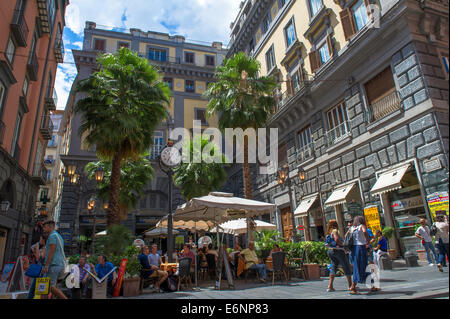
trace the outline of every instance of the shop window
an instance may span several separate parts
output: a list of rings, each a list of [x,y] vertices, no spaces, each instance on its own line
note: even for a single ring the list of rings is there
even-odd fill
[[[387,67],[364,85],[368,102],[369,122],[376,121],[400,109],[401,107],[401,102],[397,93],[392,73],[391,68]]]

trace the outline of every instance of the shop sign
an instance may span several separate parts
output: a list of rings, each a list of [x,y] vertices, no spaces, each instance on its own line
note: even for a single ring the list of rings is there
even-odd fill
[[[437,157],[436,159],[428,160],[429,161],[424,161],[424,168],[427,173],[429,173],[438,170],[442,168],[441,162]]]
[[[449,214],[449,196],[448,192],[443,191],[445,192],[438,192],[431,194],[427,196],[427,201],[433,221],[435,220],[436,212],[441,210],[445,211],[448,216]]]
[[[372,206],[370,207],[366,207],[364,210],[365,219],[366,221],[367,227],[371,229],[373,233],[377,230],[381,230],[381,225],[379,215],[378,207],[376,206]]]
[[[71,241],[72,237],[71,229],[60,229],[58,231],[63,239],[65,247],[66,246],[70,246]]]
[[[417,197],[413,197],[401,200],[391,202],[392,211],[398,211],[405,210],[422,206],[423,205],[423,201],[421,196],[415,196]]]

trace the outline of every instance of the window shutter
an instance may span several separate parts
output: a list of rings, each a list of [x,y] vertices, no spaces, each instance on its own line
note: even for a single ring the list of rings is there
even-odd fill
[[[327,44],[329,52],[330,57],[334,56],[333,55],[333,51],[334,53],[332,42],[331,35],[328,35],[327,38]]]
[[[288,78],[287,83],[287,91],[289,95],[292,95],[293,93],[292,79],[290,78]]]
[[[313,74],[320,66],[319,61],[320,61],[318,52],[317,50],[310,53],[309,52],[309,57],[311,66],[311,70]]]
[[[343,27],[344,35],[347,42],[356,32],[356,28],[354,24],[352,13],[350,8],[347,8],[340,12],[340,14],[341,22]]]

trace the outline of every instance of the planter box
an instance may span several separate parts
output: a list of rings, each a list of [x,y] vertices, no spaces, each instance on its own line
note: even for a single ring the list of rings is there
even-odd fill
[[[423,248],[423,250],[416,250],[419,260],[422,261],[427,262],[427,259],[426,252]]]
[[[305,279],[309,280],[313,280],[320,279],[320,268],[318,264],[304,264],[304,266],[306,270],[307,278]]]
[[[140,282],[140,278],[125,278],[127,279],[123,279],[123,296],[126,297],[131,297],[138,296],[139,294]]]
[[[388,254],[391,259],[392,260],[398,259],[397,258],[397,253],[395,249],[388,249]]]

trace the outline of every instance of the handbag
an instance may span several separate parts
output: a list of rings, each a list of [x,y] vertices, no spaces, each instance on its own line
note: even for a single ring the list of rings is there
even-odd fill
[[[343,246],[345,250],[350,251],[351,251],[352,248],[354,244],[353,232],[356,230],[353,231],[349,231],[346,236],[344,240]]]
[[[40,278],[36,278],[35,293],[36,297],[38,295],[47,295],[49,294],[50,282],[50,278],[48,277],[38,277]]]
[[[63,256],[63,260],[64,266],[63,264],[63,269],[59,275],[58,279],[61,280],[65,279],[67,275],[71,272],[70,266],[68,260],[65,255],[62,242],[61,241],[60,236],[57,235],[58,240],[60,245],[60,248]]]
[[[39,263],[35,264],[31,264],[30,266],[25,273],[26,276],[32,278],[36,278],[40,277],[42,269],[42,265]]]

